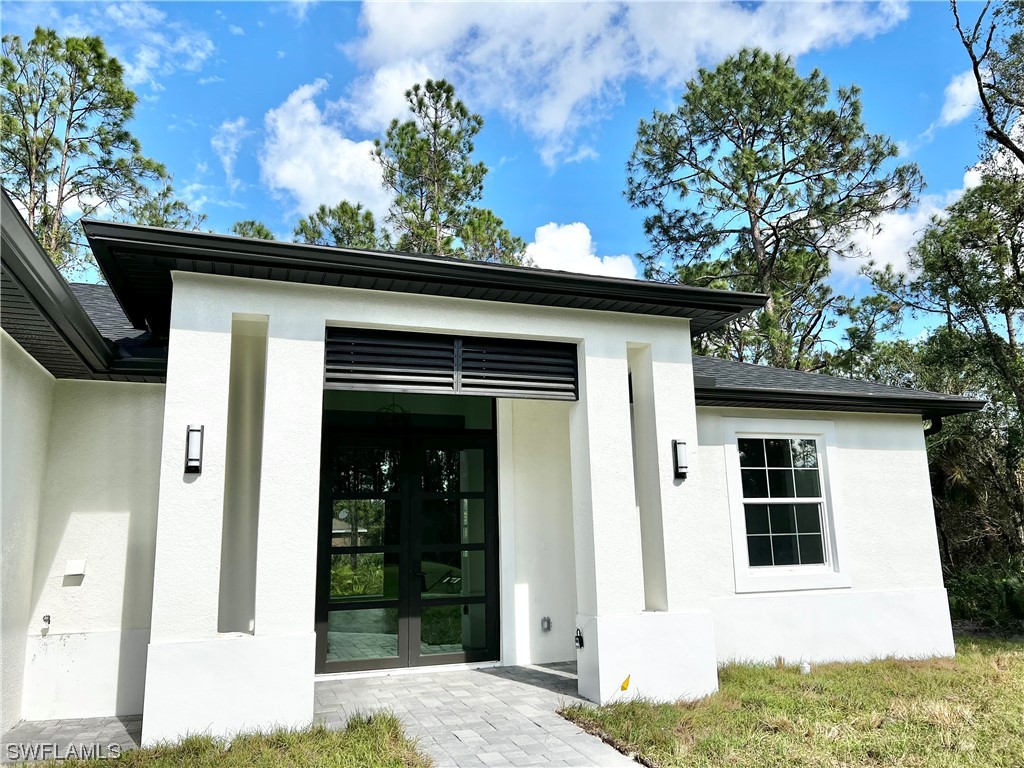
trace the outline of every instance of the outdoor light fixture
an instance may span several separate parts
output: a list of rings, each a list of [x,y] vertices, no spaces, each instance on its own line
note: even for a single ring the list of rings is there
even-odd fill
[[[686,451],[686,443],[678,440],[672,440],[672,446],[674,469],[674,477],[678,479],[686,479],[688,470]]]
[[[202,472],[202,462],[204,425],[189,425],[187,428],[186,447],[185,470],[185,474],[197,474]]]

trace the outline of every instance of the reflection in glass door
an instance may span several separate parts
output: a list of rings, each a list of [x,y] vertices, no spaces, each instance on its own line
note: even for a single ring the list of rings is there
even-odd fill
[[[317,671],[326,672],[496,659],[498,654],[496,476],[493,432],[470,431],[449,435],[396,435],[338,433],[325,428],[322,472],[321,537],[317,608]]]

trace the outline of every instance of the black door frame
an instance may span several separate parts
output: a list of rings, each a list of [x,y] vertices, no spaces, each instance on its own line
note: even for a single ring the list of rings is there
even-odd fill
[[[343,412],[325,411],[323,424],[315,613],[316,655],[315,670],[317,674],[464,663],[498,660],[500,655],[500,595],[499,568],[496,408],[492,408],[491,429],[421,428],[405,426],[394,428],[354,428],[343,423]],[[331,451],[341,446],[392,447],[413,458],[432,445],[484,449],[484,514],[485,592],[482,597],[421,598],[412,585],[413,573],[419,570],[423,544],[418,538],[417,509],[424,497],[421,463],[415,458],[402,466],[400,544],[383,547],[399,553],[398,656],[390,658],[327,662],[328,617],[331,610],[346,610],[339,601],[332,606],[330,595],[333,503],[329,456]],[[486,648],[452,653],[423,655],[419,653],[420,618],[423,607],[485,604]],[[348,609],[396,607],[394,598],[348,604]],[[381,547],[373,546],[366,551],[380,551]],[[476,547],[459,545],[462,550]]]

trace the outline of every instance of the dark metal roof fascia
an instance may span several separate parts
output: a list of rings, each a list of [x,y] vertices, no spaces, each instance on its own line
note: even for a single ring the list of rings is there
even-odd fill
[[[406,281],[417,278],[430,282],[474,288],[543,293],[551,296],[584,297],[652,304],[670,309],[700,309],[726,313],[730,316],[705,327],[706,332],[763,306],[767,299],[763,295],[537,269],[412,254],[359,250],[252,239],[83,219],[82,224],[101,270],[122,304],[130,321],[140,330],[146,327],[146,307],[131,296],[128,282],[111,251],[115,247],[158,250],[167,257],[211,261],[233,265],[339,273]]]
[[[104,339],[48,256],[41,247],[4,189],[2,196],[2,259],[3,269],[19,283],[57,333],[61,335],[86,366],[94,371],[106,371],[115,357],[110,344]]]
[[[809,410],[920,414],[927,418],[979,411],[986,405],[986,401],[954,396],[921,398],[910,396],[886,396],[730,388],[698,387],[694,388],[697,406],[772,408]]]

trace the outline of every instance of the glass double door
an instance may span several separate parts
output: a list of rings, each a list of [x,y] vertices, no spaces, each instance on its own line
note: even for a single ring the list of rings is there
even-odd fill
[[[496,469],[493,431],[468,431],[456,434],[375,435],[325,434],[322,471],[317,610],[317,672],[328,672],[489,660],[498,658]]]

